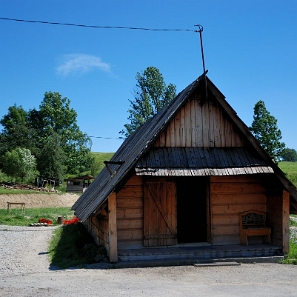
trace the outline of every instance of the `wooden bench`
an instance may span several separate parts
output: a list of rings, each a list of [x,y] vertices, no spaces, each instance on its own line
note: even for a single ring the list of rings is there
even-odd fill
[[[266,225],[266,216],[265,212],[255,211],[257,210],[250,210],[252,211],[247,211],[240,214],[240,243],[244,245],[248,246],[248,237],[251,236],[262,236],[264,237],[264,241],[270,243],[271,245],[271,228],[267,226]]]
[[[24,213],[25,209],[25,203],[21,202],[7,202],[7,211],[9,212],[10,209],[12,205],[20,205],[21,207],[22,212]]]

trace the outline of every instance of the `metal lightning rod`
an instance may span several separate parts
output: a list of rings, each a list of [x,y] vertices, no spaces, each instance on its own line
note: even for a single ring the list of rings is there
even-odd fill
[[[205,83],[205,101],[207,100],[208,96],[207,89],[207,85],[206,74],[207,72],[205,68],[205,65],[204,52],[202,38],[203,26],[199,24],[194,26],[198,27],[198,29],[194,31],[197,32],[198,32],[200,36],[200,43],[202,59],[203,68],[203,72]]]

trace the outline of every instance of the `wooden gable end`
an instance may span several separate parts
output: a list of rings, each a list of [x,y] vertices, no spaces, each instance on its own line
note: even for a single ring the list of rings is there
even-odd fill
[[[201,104],[200,98],[195,98],[195,94],[178,112],[156,141],[154,146],[157,147],[233,147],[243,147],[244,143],[243,138],[234,125],[223,111],[213,99],[210,99],[203,104]]]

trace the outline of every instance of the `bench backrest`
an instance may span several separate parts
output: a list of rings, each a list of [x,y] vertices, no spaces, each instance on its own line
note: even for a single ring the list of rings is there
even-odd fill
[[[265,212],[256,211],[252,210],[253,211],[248,211],[240,214],[240,223],[241,227],[258,226],[264,226],[266,222],[266,216]]]

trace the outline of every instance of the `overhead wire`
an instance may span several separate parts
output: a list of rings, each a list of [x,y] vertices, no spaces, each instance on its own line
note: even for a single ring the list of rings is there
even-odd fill
[[[37,20],[32,20],[18,19],[14,18],[0,17],[0,20],[9,21],[22,22],[29,23],[33,23],[46,24],[53,25],[70,26],[87,28],[102,29],[124,29],[133,30],[152,31],[173,32],[196,32],[195,30],[187,29],[177,29],[171,28],[173,29],[159,28],[150,28],[140,27],[120,26],[110,26],[90,25],[83,24],[69,23],[56,22]]]
[[[88,135],[88,137],[100,139],[104,139],[113,140],[111,139],[119,140],[123,140],[126,138],[124,137],[120,137],[114,138],[116,137],[112,138],[114,137],[106,137],[96,136],[92,136]]]
[[[83,24],[69,23],[55,22],[38,20],[34,20],[18,19],[14,18],[0,17],[0,20],[7,21],[21,22],[30,23],[45,24],[52,25],[69,26],[86,28],[101,29],[117,29],[138,30],[145,31],[166,32],[197,32],[197,30],[174,28],[168,29],[170,28],[149,28],[141,27],[119,26],[111,26],[89,25]],[[92,138],[103,139],[107,139],[109,140],[114,139],[119,140],[123,140],[126,138],[124,137],[120,137],[114,138],[110,137],[92,136],[88,136]]]

